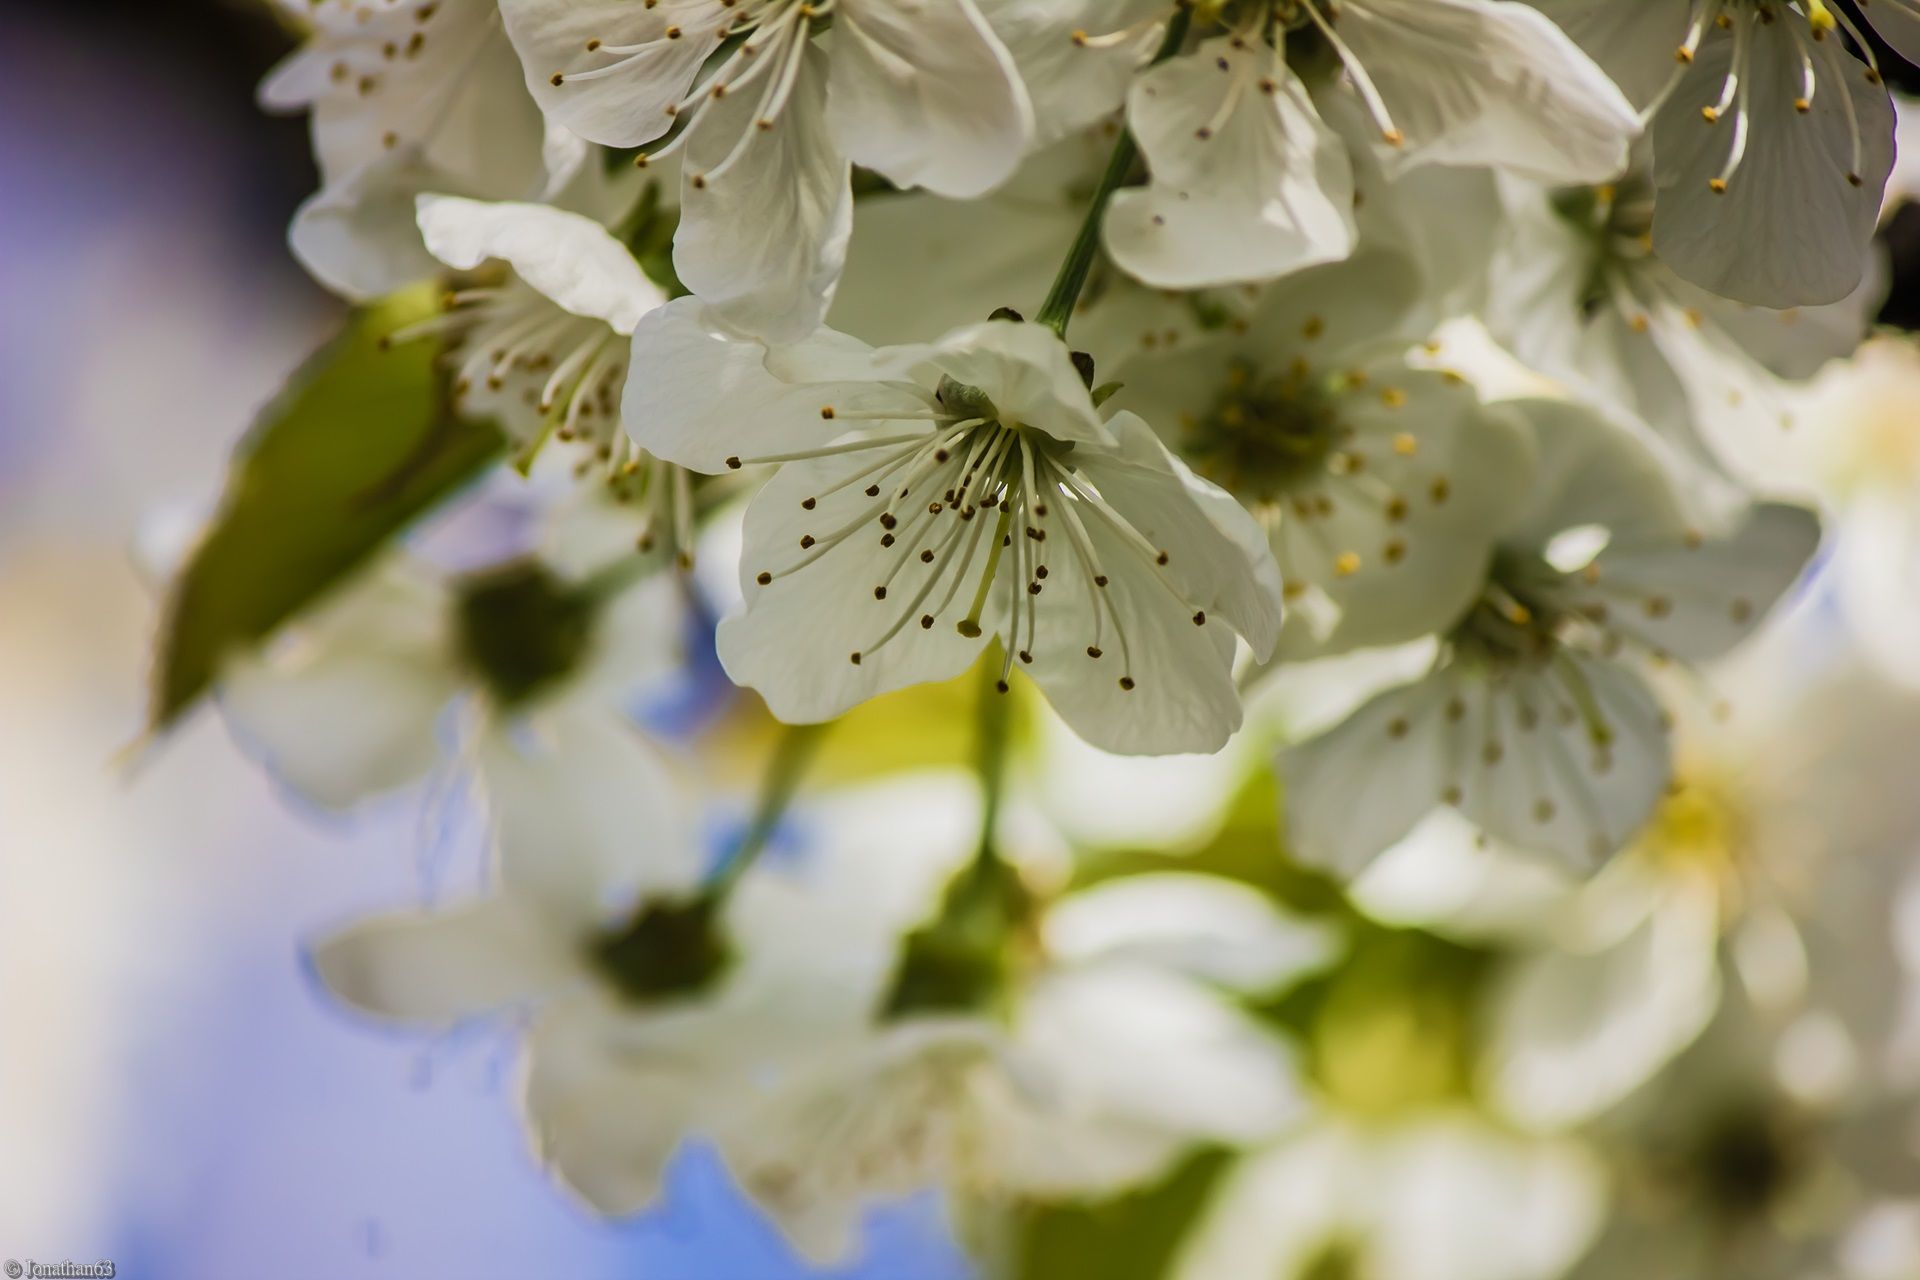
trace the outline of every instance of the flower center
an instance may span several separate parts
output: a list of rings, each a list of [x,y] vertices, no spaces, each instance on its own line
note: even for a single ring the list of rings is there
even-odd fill
[[[1292,488],[1323,473],[1338,444],[1351,433],[1340,422],[1333,398],[1300,367],[1279,377],[1260,375],[1251,365],[1237,360],[1229,372],[1228,385],[1209,412],[1187,422],[1186,451],[1200,472],[1232,491],[1266,504],[1277,500]]]
[[[871,587],[873,601],[886,606],[872,641],[849,653],[850,663],[861,666],[913,624],[930,631],[945,618],[964,637],[979,638],[996,589],[1001,591],[1002,692],[1015,659],[1031,665],[1038,641],[1037,607],[1058,556],[1072,557],[1088,593],[1088,607],[1073,614],[1085,628],[1085,659],[1102,660],[1109,642],[1118,643],[1121,690],[1137,688],[1125,615],[1110,591],[1110,570],[1124,560],[1150,574],[1196,626],[1207,618],[1165,573],[1170,555],[1139,531],[1076,466],[1072,445],[1005,418],[984,391],[945,378],[922,416],[933,429],[858,439],[789,454],[727,459],[729,467],[864,455],[865,463],[800,502],[811,513],[830,501],[840,524],[802,533],[792,562],[758,571],[754,581],[763,588],[809,569],[855,539],[877,537],[885,567]],[[863,416],[823,406],[823,419],[910,422],[914,415],[892,410]],[[917,563],[925,573],[906,574]]]
[[[590,943],[589,956],[594,967],[624,999],[633,1004],[646,1004],[707,989],[733,961],[732,949],[718,926],[716,900],[705,896],[683,903],[650,902],[642,906],[627,924],[599,935]]]
[[[1724,1221],[1741,1222],[1764,1215],[1790,1193],[1807,1171],[1807,1151],[1786,1119],[1756,1104],[1739,1107],[1717,1118],[1697,1139],[1685,1162],[1685,1174],[1711,1209]]]
[[[595,611],[591,602],[568,588],[537,562],[522,561],[467,579],[459,588],[456,609],[460,650],[486,689],[503,708],[523,705],[576,671],[585,656],[593,638]]]

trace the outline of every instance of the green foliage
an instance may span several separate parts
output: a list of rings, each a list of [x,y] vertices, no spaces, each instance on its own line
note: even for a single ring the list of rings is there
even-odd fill
[[[433,290],[421,286],[356,313],[340,336],[305,364],[236,448],[219,512],[171,589],[159,641],[151,695],[150,728],[170,727],[209,688],[225,658],[255,646],[351,573],[402,530],[476,476],[502,453],[502,438],[494,426],[469,422],[453,414],[432,341],[385,347],[384,337],[433,313],[437,303]]]
[[[1189,1158],[1161,1183],[1110,1201],[1091,1205],[1031,1205],[1018,1211],[1011,1234],[1004,1280],[1161,1280],[1232,1158],[1224,1151],[1206,1151]]]

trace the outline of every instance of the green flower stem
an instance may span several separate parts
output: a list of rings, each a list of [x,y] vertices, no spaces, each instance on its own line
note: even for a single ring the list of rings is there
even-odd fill
[[[738,881],[764,851],[790,804],[828,726],[815,724],[788,726],[775,752],[762,782],[760,797],[752,822],[741,842],[714,873],[703,892],[705,900],[716,902],[724,900]]]
[[[1007,751],[1011,718],[1011,699],[1001,688],[997,646],[991,646],[980,662],[981,678],[977,720],[976,765],[984,796],[979,845],[976,854],[976,865],[997,861],[995,833],[1004,790]]]
[[[1129,129],[1123,129],[1074,241],[1034,322],[1049,326],[1064,338],[1074,308],[1083,288],[1099,244],[1101,224],[1110,196],[1127,180],[1139,156],[1138,145]],[[1192,23],[1192,9],[1182,2],[1168,24],[1165,36],[1149,65],[1159,64],[1179,51]]]

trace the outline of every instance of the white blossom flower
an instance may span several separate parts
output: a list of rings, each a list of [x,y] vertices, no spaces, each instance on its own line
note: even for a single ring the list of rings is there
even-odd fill
[[[1487,1121],[1461,1110],[1384,1124],[1327,1118],[1231,1168],[1181,1245],[1170,1275],[1176,1280],[1248,1276],[1288,1280],[1380,1276],[1403,1280],[1546,1280],[1559,1275],[1588,1245],[1601,1219],[1605,1196],[1600,1171],[1579,1146],[1506,1134]]]
[[[1818,524],[1807,510],[1779,504],[1758,504],[1730,532],[1709,537],[1692,524],[1657,461],[1628,434],[1570,404],[1513,402],[1535,422],[1541,468],[1528,509],[1497,545],[1479,598],[1448,632],[1439,659],[1426,677],[1374,697],[1340,725],[1282,753],[1293,847],[1308,860],[1354,875],[1441,804],[1453,807],[1490,836],[1585,869],[1620,847],[1646,823],[1669,779],[1668,716],[1636,668],[1636,661],[1698,661],[1721,655],[1747,634],[1802,570],[1818,540]]]
[[[1151,169],[1148,187],[1118,193],[1106,223],[1106,246],[1123,269],[1156,286],[1187,288],[1271,278],[1347,255],[1354,242],[1352,171],[1346,144],[1329,128],[1284,54],[1288,41],[1324,48],[1332,76],[1343,73],[1382,141],[1405,164],[1422,162],[1499,167],[1559,182],[1603,179],[1619,169],[1639,125],[1622,95],[1569,39],[1525,5],[1503,0],[1276,0],[1228,7],[1227,32],[1141,74],[1129,95],[1128,119]]]
[[[1698,1037],[1721,1001],[1723,957],[1744,999],[1780,1021],[1817,1006],[1860,1045],[1887,1045],[1903,1011],[1897,982],[1859,982],[1863,956],[1879,971],[1894,972],[1895,882],[1910,871],[1907,851],[1920,831],[1920,805],[1900,780],[1920,729],[1920,705],[1849,661],[1817,672],[1804,633],[1818,616],[1810,607],[1776,622],[1762,639],[1708,673],[1717,698],[1711,710],[1680,702],[1673,781],[1654,819],[1625,853],[1588,882],[1546,876],[1524,851],[1481,838],[1450,811],[1434,814],[1371,868],[1352,889],[1357,906],[1390,924],[1425,928],[1504,951],[1484,997],[1482,1097],[1500,1113],[1535,1130],[1560,1130],[1590,1121],[1622,1103]]]
[[[1877,668],[1908,687],[1920,687],[1920,453],[1920,438],[1913,426],[1914,395],[1920,394],[1920,354],[1906,336],[1889,334],[1869,341],[1850,362],[1832,365],[1797,396],[1796,431],[1767,442],[1772,448],[1748,455],[1753,482],[1817,500],[1832,524],[1832,551],[1820,578],[1855,644]]]
[[[1652,252],[1653,189],[1637,170],[1604,187],[1548,190],[1511,180],[1505,185],[1505,238],[1495,257],[1485,318],[1492,333],[1530,366],[1562,381],[1581,394],[1625,410],[1676,447],[1676,464],[1694,468],[1689,487],[1711,491],[1723,509],[1733,498],[1727,476],[1746,474],[1744,459],[1772,446],[1755,435],[1797,426],[1786,381],[1808,377],[1828,360],[1850,354],[1864,338],[1880,288],[1872,277],[1843,301],[1823,307],[1778,311],[1727,301],[1688,283]],[[1703,495],[1698,507],[1709,511],[1716,500]]]
[[[502,11],[524,64],[528,86],[549,116],[589,140],[617,147],[645,147],[673,131],[647,158],[682,155],[682,221],[674,252],[679,278],[735,325],[771,340],[794,340],[811,331],[824,314],[844,257],[851,213],[849,163],[867,165],[896,183],[955,196],[977,196],[1009,177],[1033,137],[1033,109],[1009,55],[971,0],[695,0],[656,7],[619,0],[502,0]],[[816,21],[832,22],[816,44]]]
[[[1886,1271],[1854,1271],[1850,1254],[1860,1226],[1881,1203],[1908,1202],[1920,1189],[1920,1162],[1915,1161],[1915,1098],[1910,1088],[1894,1087],[1873,1068],[1873,1046],[1854,1042],[1836,1020],[1818,1009],[1784,1020],[1770,1018],[1733,992],[1712,1026],[1657,1082],[1610,1117],[1600,1136],[1622,1190],[1595,1249],[1570,1275],[1578,1280],[1609,1280],[1653,1273],[1688,1280],[1737,1275],[1755,1280],[1795,1280],[1812,1275],[1909,1275],[1917,1259],[1911,1252]],[[1843,970],[1852,981],[1884,982],[1884,967],[1857,963]]]
[[[315,950],[316,971],[337,997],[374,1016],[437,1031],[474,1018],[515,1016],[525,1023],[525,1107],[535,1149],[570,1187],[602,1214],[632,1214],[657,1199],[664,1164],[688,1133],[719,1134],[752,1099],[756,1071],[803,1046],[857,1032],[891,972],[895,943],[965,849],[964,824],[940,826],[929,815],[952,816],[951,787],[907,782],[836,795],[787,817],[800,850],[795,858],[746,871],[723,901],[703,892],[707,864],[674,781],[631,732],[577,717],[566,731],[595,737],[530,753],[509,750],[488,800],[499,854],[494,886],[454,906],[367,919],[322,942]]]
[[[1229,495],[1195,476],[1132,414],[1103,422],[1064,344],[1045,327],[999,320],[957,331],[931,345],[872,349],[828,330],[803,345],[766,350],[717,330],[699,303],[685,299],[650,315],[636,334],[633,384],[649,390],[628,400],[627,422],[644,448],[699,470],[782,463],[748,511],[741,573],[747,608],[720,625],[720,656],[735,680],[759,690],[782,720],[827,720],[876,693],[964,672],[995,636],[1003,646],[1003,682],[1017,658],[1064,718],[1090,742],[1121,753],[1156,754],[1217,749],[1241,721],[1230,669],[1236,633],[1265,657],[1280,626],[1280,582],[1260,529]]]
[[[1532,445],[1522,422],[1489,407],[1458,376],[1408,366],[1403,352],[1425,332],[1418,265],[1396,252],[1367,248],[1346,262],[1319,267],[1269,291],[1249,316],[1209,335],[1167,347],[1164,334],[1147,331],[1115,373],[1125,384],[1117,400],[1154,421],[1200,474],[1226,487],[1250,507],[1270,539],[1290,605],[1279,652],[1294,657],[1407,641],[1452,624],[1481,589],[1494,540],[1515,517],[1531,471]]]
[[[497,758],[480,749],[527,726],[589,712],[617,718],[619,700],[672,668],[679,645],[675,584],[663,573],[641,582],[606,594],[588,584],[611,557],[630,563],[636,577],[658,562],[633,551],[630,533],[610,556],[594,512],[585,510],[563,518],[560,538],[542,559],[522,559],[468,575],[444,576],[404,553],[394,553],[360,573],[295,621],[258,653],[234,657],[223,666],[218,688],[219,706],[239,742],[295,792],[327,808],[342,809],[425,777],[443,757],[442,739],[450,709],[460,720],[461,749],[478,750],[477,763]],[[597,562],[582,565],[574,558],[590,548]]]
[[[632,332],[643,315],[666,302],[666,293],[647,277],[629,249],[593,217],[541,204],[482,202],[447,196],[422,196],[417,207],[420,228],[429,251],[448,267],[470,274],[448,293],[445,313],[391,336],[389,342],[441,336],[456,370],[453,391],[461,411],[493,420],[520,449],[520,464],[528,466],[549,440],[581,444],[588,457],[582,468],[600,471],[615,500],[634,507],[639,550],[670,542],[684,565],[690,563],[695,537],[691,479],[684,470],[660,462],[634,447],[620,426],[619,408],[625,388]],[[633,212],[646,215],[650,199]]]
[[[1893,157],[1893,111],[1877,69],[1847,53],[1840,32],[1851,27],[1843,12],[1818,0],[1533,0],[1586,48],[1651,119],[1652,163],[1657,196],[1651,227],[1653,251],[1680,276],[1720,296],[1761,306],[1782,308],[1836,302],[1859,286]],[[1873,22],[1898,15],[1905,0],[1879,0],[1864,9]]]
[[[492,0],[276,0],[292,19],[310,30],[309,40],[270,74],[259,90],[263,104],[274,110],[310,110],[315,155],[323,188],[296,216],[292,234],[293,250],[322,282],[354,299],[374,296],[432,272],[413,225],[412,202],[421,191],[444,191],[492,199],[523,199],[538,195],[546,185],[546,137],[538,107],[518,85],[518,66]]]
[[[1170,873],[1100,886],[1061,899],[1039,921],[1040,954],[1002,995],[1007,1011],[898,1008],[863,1036],[825,1045],[781,1074],[762,1105],[727,1132],[721,1148],[738,1180],[808,1258],[824,1263],[844,1257],[864,1210],[881,1200],[933,1186],[992,1201],[1019,1195],[1047,1198],[1107,1196],[1158,1176],[1194,1146],[1264,1141],[1295,1120],[1303,1107],[1286,1045],[1206,983],[1249,993],[1276,993],[1332,958],[1329,938],[1287,917],[1247,887],[1201,876]],[[912,971],[911,948],[896,984]]]

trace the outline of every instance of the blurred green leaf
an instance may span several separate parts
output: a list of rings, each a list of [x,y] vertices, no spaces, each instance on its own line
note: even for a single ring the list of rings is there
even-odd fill
[[[1205,1151],[1190,1158],[1161,1183],[1110,1201],[1087,1205],[1031,1205],[1015,1212],[1005,1280],[1163,1280],[1180,1244],[1191,1229],[1233,1156],[1223,1151]]]
[[[382,337],[435,312],[436,292],[425,286],[400,293],[355,314],[342,334],[302,366],[236,449],[219,511],[171,589],[159,641],[151,695],[150,730],[166,729],[210,687],[223,660],[260,642],[500,456],[504,442],[494,426],[466,421],[452,412],[434,341],[384,347]]]

